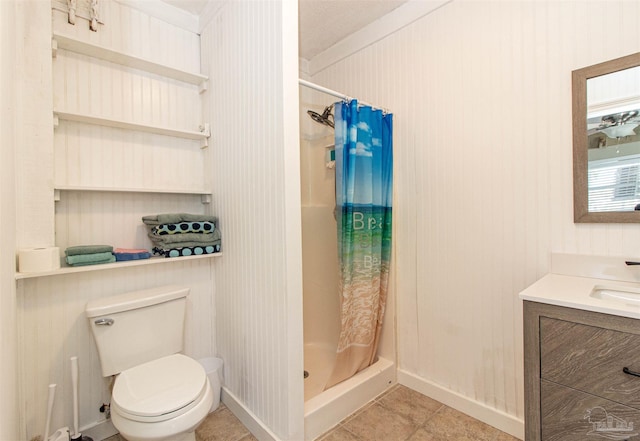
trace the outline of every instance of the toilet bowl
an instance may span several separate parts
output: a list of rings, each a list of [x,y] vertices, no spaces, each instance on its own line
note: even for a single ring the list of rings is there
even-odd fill
[[[197,426],[207,415],[213,402],[213,395],[209,381],[203,368],[197,361],[180,354],[175,354],[134,367],[119,374],[114,384],[111,405],[112,423],[128,441],[195,440],[194,431]]]
[[[190,289],[177,286],[165,286],[93,301],[88,303],[85,310],[98,349],[103,376],[115,376],[111,400],[111,416],[113,424],[127,441],[195,441],[195,429],[209,413],[214,399],[208,376],[200,363],[182,353],[186,299]]]

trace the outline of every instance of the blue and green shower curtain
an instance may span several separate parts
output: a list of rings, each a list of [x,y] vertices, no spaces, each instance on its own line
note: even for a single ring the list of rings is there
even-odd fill
[[[393,159],[392,152],[392,114],[358,104],[356,100],[335,104],[336,203],[337,207],[338,249],[340,270],[341,316],[341,330],[334,370],[327,384],[327,388],[350,377],[374,362],[386,303],[391,252]]]

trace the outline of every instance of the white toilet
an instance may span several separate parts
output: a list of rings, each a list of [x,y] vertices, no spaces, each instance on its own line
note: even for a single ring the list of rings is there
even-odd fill
[[[195,441],[195,429],[207,415],[213,403],[213,393],[204,368],[196,361],[182,354],[186,300],[190,289],[179,286],[164,286],[157,288],[133,292],[89,302],[86,307],[86,313],[97,345],[103,376],[117,375],[113,387],[111,403],[111,416],[113,424],[128,441]]]

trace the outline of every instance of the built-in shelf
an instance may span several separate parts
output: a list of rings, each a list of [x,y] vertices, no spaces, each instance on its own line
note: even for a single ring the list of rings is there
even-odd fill
[[[201,190],[161,189],[141,188],[106,187],[94,187],[76,186],[54,185],[54,200],[59,201],[61,197],[59,192],[64,191],[95,192],[138,193],[174,194],[200,195],[203,203],[207,204],[211,202],[211,198],[212,192]]]
[[[170,128],[153,125],[138,123],[92,115],[74,113],[54,110],[54,127],[58,126],[59,120],[63,120],[83,123],[104,126],[114,128],[137,131],[194,140],[202,140],[201,147],[207,147],[210,134],[209,124],[202,125],[200,131],[194,131]]]
[[[16,280],[60,275],[77,273],[81,272],[100,271],[137,266],[150,265],[179,262],[189,260],[213,258],[223,256],[219,251],[218,253],[206,254],[194,256],[187,256],[171,258],[161,257],[154,257],[147,259],[135,260],[93,265],[89,265],[74,267],[68,266],[52,271],[33,273],[22,273],[18,272],[14,275]]]
[[[199,86],[201,92],[207,89],[207,85],[208,77],[199,73],[190,72],[162,64],[143,58],[93,44],[68,36],[54,32],[52,42],[52,51],[53,57],[56,57],[58,49],[66,50],[99,59],[163,76],[169,78]]]

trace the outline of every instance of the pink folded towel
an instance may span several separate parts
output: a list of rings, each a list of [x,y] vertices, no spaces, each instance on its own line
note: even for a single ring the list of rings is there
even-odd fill
[[[113,253],[125,253],[130,254],[145,253],[150,251],[146,249],[127,249],[117,248],[113,250]]]

